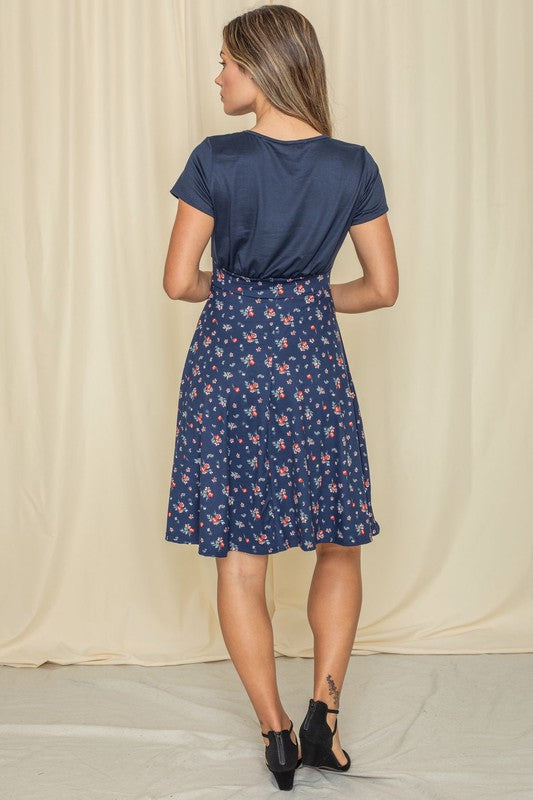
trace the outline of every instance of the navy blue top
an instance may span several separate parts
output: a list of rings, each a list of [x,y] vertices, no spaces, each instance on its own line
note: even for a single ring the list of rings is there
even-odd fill
[[[281,278],[316,275],[329,272],[350,227],[385,214],[388,210],[384,188],[377,163],[364,146],[323,135],[288,141],[276,139],[251,130],[206,137],[190,154],[184,169],[169,192],[214,218],[214,227],[211,239],[211,255],[214,267],[219,266],[235,274],[256,278]]]

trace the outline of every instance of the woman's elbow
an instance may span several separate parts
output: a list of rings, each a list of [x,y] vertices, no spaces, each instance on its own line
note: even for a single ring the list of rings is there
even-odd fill
[[[171,281],[166,279],[163,282],[163,288],[168,297],[173,300],[177,300],[182,299],[186,294],[189,288],[183,284],[180,284],[175,281]]]
[[[381,296],[385,305],[389,307],[395,305],[399,292],[399,275],[396,262],[395,264],[393,275],[390,276],[385,286],[382,287]]]
[[[390,292],[385,295],[383,299],[384,305],[388,307],[392,307],[395,304],[398,297],[399,291],[397,288],[394,292]]]

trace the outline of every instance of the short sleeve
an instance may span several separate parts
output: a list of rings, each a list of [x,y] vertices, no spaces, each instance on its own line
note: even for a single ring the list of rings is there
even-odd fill
[[[194,148],[190,155],[182,172],[170,190],[176,198],[181,198],[186,202],[207,214],[215,217],[214,205],[210,188],[212,169],[212,150],[207,136],[203,141]]]
[[[377,163],[375,161],[369,152],[363,146],[362,172],[356,199],[352,210],[350,226],[368,221],[386,213],[388,209],[384,187]]]

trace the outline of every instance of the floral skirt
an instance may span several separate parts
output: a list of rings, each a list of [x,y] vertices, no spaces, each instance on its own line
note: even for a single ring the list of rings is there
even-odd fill
[[[236,275],[214,264],[211,291],[198,320],[184,365],[179,394],[175,443],[165,540],[196,545],[201,556],[225,557],[230,550],[266,555],[297,546],[308,552],[324,541],[352,547],[370,542],[381,530],[372,512],[369,464],[361,415],[329,287],[329,273],[311,277],[255,279]]]

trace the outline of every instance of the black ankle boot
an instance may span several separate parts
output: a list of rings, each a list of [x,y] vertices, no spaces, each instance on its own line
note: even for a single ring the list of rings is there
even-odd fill
[[[261,732],[264,737],[269,739],[269,743],[265,748],[266,764],[276,779],[279,789],[284,790],[291,790],[293,787],[294,776],[296,768],[302,763],[302,759],[298,757],[298,744],[293,742],[290,735],[293,728],[293,724],[291,720],[289,729],[283,729],[280,731],[271,730],[266,733]]]
[[[333,737],[337,728],[337,719],[333,731],[332,731],[327,721],[327,712],[338,713],[339,709],[329,709],[324,701],[310,699],[307,714],[300,728],[299,735],[302,752],[302,764],[329,770],[346,772],[350,767],[351,759],[347,752],[343,749],[347,762],[341,765],[332,750]]]

